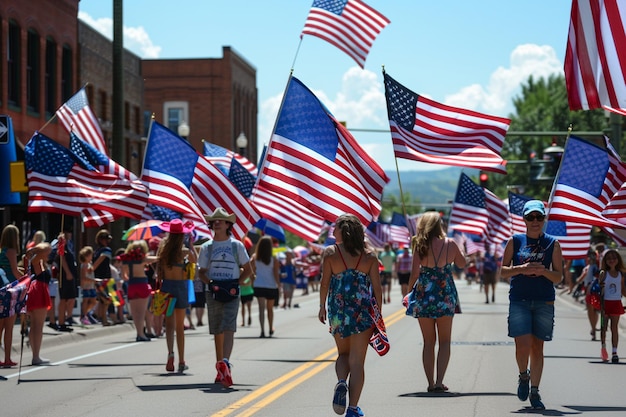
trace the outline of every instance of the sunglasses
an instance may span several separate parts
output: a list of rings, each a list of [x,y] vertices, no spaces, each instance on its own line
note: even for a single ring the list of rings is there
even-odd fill
[[[546,216],[544,215],[539,214],[533,215],[534,214],[530,214],[525,216],[524,215],[524,219],[529,222],[535,221],[536,220],[540,222],[544,221]]]

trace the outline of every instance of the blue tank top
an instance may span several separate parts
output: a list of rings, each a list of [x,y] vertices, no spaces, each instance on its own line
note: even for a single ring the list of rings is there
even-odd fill
[[[540,262],[547,268],[551,268],[554,245],[556,240],[552,235],[543,234],[537,239],[531,238],[524,234],[517,234],[512,237],[514,250],[513,257],[513,266],[522,265],[528,262]],[[554,284],[547,278],[543,276],[529,276],[522,274],[518,274],[511,278],[509,297],[511,301],[555,301],[555,293]]]

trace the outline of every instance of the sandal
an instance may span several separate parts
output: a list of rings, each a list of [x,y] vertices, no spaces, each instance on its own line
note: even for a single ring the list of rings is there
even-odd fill
[[[172,352],[168,354],[166,367],[166,371],[170,372],[174,372],[175,369],[174,364],[174,353]]]
[[[447,386],[442,384],[441,386],[436,386],[433,388],[433,392],[440,393],[448,391],[448,387]]]

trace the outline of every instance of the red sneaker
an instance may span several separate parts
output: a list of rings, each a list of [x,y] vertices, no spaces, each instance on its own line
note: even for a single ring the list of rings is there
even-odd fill
[[[219,382],[225,387],[229,387],[233,385],[232,377],[230,370],[230,364],[226,361],[223,360],[216,363],[216,367],[218,374]]]

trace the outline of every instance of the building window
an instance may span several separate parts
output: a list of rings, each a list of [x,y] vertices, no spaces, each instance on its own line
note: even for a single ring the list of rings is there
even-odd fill
[[[133,109],[135,133],[136,133],[140,136],[142,132],[141,125],[141,111],[139,107],[140,106],[134,106]]]
[[[62,52],[62,63],[61,86],[62,99],[64,103],[71,98],[74,93],[73,82],[73,63],[72,50],[68,45],[64,45]]]
[[[130,106],[129,102],[125,101],[124,104],[124,125],[126,130],[130,130],[130,124],[131,120],[130,113]]]
[[[21,92],[20,85],[20,28],[15,21],[10,21],[9,24],[8,40],[7,57],[7,71],[8,81],[7,85],[8,91],[8,103],[19,108],[20,104],[20,94]]]
[[[183,101],[170,102],[164,102],[164,111],[165,123],[168,128],[175,133],[177,133],[179,124],[180,125],[184,120],[188,125],[189,123],[188,102]]]
[[[47,37],[46,42],[45,69],[45,99],[45,110],[48,114],[52,114],[57,110],[56,95],[56,62],[57,52],[56,48],[57,46],[53,39]]]
[[[29,111],[36,113],[40,111],[39,105],[40,101],[40,41],[38,33],[34,30],[30,29],[27,35],[27,55],[26,84],[27,106]]]

